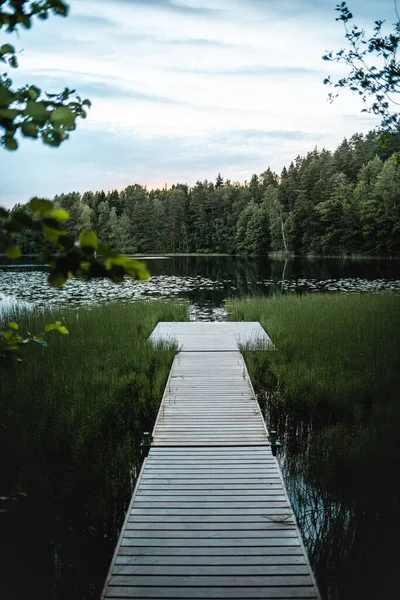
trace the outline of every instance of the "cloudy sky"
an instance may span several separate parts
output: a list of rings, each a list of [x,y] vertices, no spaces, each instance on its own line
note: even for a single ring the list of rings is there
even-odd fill
[[[52,197],[56,192],[121,189],[132,182],[154,187],[180,182],[194,184],[197,180],[214,179],[218,173],[234,181],[243,181],[269,167],[279,171],[299,154],[303,154],[317,146],[334,149],[341,140],[357,131],[367,131],[379,123],[374,118],[360,113],[361,106],[358,98],[345,91],[333,105],[327,102],[328,88],[321,83],[327,75],[340,73],[337,67],[320,59],[326,50],[337,50],[344,45],[343,26],[335,21],[335,0],[70,0],[69,18],[54,17],[18,34],[1,34],[0,42],[9,41],[22,51],[19,57],[20,69],[11,73],[15,85],[34,84],[51,93],[70,87],[94,102],[87,119],[80,122],[68,141],[58,149],[45,147],[40,142],[22,139],[17,153],[0,149],[0,204],[10,206],[34,196]],[[390,25],[395,19],[393,0],[348,0],[357,24],[370,30],[374,19],[386,18]]]

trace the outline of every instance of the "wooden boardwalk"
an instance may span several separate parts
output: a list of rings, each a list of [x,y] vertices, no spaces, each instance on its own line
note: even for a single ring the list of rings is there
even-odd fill
[[[241,354],[237,350],[233,352],[179,352],[173,363],[154,431],[154,446],[175,445],[183,446],[206,445],[248,445],[268,443],[267,431],[251,386],[244,360]]]
[[[242,344],[256,340],[274,347],[265,333],[256,323],[170,323],[158,325],[151,339],[175,339],[183,348],[175,357],[153,433],[153,446],[143,464],[104,588],[103,598],[199,599],[220,598],[316,599],[320,598],[278,465],[270,450],[268,435],[243,358],[238,350],[239,336]]]
[[[258,346],[262,345],[268,348],[274,349],[272,341],[258,322],[161,322],[156,327],[150,337],[153,342],[162,341],[172,341],[177,343],[180,351],[221,351],[225,352],[230,351],[237,351],[240,345]]]

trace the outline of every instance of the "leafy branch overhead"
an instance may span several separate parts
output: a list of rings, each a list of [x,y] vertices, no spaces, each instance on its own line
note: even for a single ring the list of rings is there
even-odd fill
[[[114,251],[108,243],[99,243],[96,233],[92,231],[82,231],[77,241],[65,230],[65,223],[69,218],[69,212],[56,206],[52,201],[34,198],[30,202],[27,210],[23,207],[12,212],[0,207],[0,251],[10,258],[14,259],[20,257],[21,251],[15,239],[22,231],[28,230],[41,233],[44,241],[51,250],[44,250],[38,255],[39,262],[51,265],[48,280],[53,287],[60,287],[72,276],[84,279],[107,278],[115,282],[121,282],[125,275],[138,279],[146,279],[149,275],[144,264]],[[46,345],[43,334],[22,337],[19,332],[17,323],[12,322],[4,329],[0,330],[0,365],[9,365],[13,359],[20,360],[20,350],[30,341]],[[55,330],[63,334],[69,333],[60,322],[46,325],[45,333]]]
[[[69,137],[69,132],[76,128],[77,119],[86,117],[86,110],[91,104],[89,100],[80,98],[75,91],[65,88],[62,92],[55,94],[43,93],[41,89],[34,85],[27,85],[18,89],[13,89],[12,82],[7,73],[2,73],[0,77],[0,128],[1,132],[0,143],[9,150],[15,150],[19,147],[16,137],[18,133],[25,137],[40,139],[46,144],[52,146],[58,146]],[[50,13],[66,16],[68,12],[68,6],[60,0],[39,0],[34,2],[27,0],[0,0],[0,31],[3,27],[8,32],[13,32],[19,27],[29,29],[33,22],[34,18],[47,19]],[[4,43],[0,48],[0,61],[11,68],[18,68],[17,53],[15,47],[9,43]]]
[[[400,113],[397,109],[398,103],[394,100],[400,89],[400,63],[397,57],[400,39],[400,20],[396,5],[396,21],[393,25],[393,31],[386,35],[383,31],[384,20],[376,20],[372,35],[368,37],[367,33],[356,25],[352,24],[353,15],[344,1],[334,9],[340,14],[335,21],[341,21],[345,28],[345,37],[348,43],[348,48],[333,52],[329,52],[323,56],[324,60],[344,65],[350,68],[349,74],[333,82],[329,76],[324,80],[324,84],[331,85],[337,89],[347,88],[361,96],[364,104],[363,112],[371,113],[380,117],[383,133],[391,133],[398,132],[400,125]],[[330,93],[329,97],[332,102],[339,93]]]
[[[65,230],[65,223],[69,218],[69,213],[65,210],[56,206],[52,201],[35,198],[28,203],[28,210],[22,208],[12,211],[0,208],[0,249],[7,256],[14,259],[19,257],[21,253],[20,247],[15,243],[15,238],[23,231],[28,229],[34,232],[41,232],[54,251],[43,250],[39,255],[39,262],[50,265],[49,284],[55,287],[60,287],[72,276],[84,279],[107,278],[115,282],[121,282],[125,275],[138,279],[146,279],[149,275],[144,264],[114,251],[108,243],[99,243],[96,233],[92,231],[84,231],[80,233],[78,241]]]
[[[68,334],[67,328],[59,321],[45,325],[45,331],[42,333],[33,335],[29,332],[26,336],[22,336],[19,330],[19,325],[15,322],[9,322],[6,327],[0,331],[0,366],[12,366],[15,360],[21,362],[21,355],[20,351],[24,346],[30,342],[34,342],[43,346],[47,346],[47,343],[44,338],[51,331],[57,331],[64,335]]]

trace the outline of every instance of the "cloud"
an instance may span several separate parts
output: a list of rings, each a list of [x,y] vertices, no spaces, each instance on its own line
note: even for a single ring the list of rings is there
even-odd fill
[[[193,69],[182,68],[178,66],[169,68],[172,71],[189,74],[199,74],[209,76],[237,76],[264,77],[282,77],[291,78],[298,77],[302,78],[317,75],[321,77],[326,76],[324,70],[315,69],[303,67],[280,67],[269,65],[249,65],[232,69],[207,69],[194,67]]]
[[[83,121],[71,135],[70,140],[56,150],[26,139],[17,153],[6,152],[3,158],[2,193],[0,193],[0,205],[12,205],[26,202],[34,195],[52,198],[56,194],[73,191],[122,189],[130,184],[137,183],[153,187],[184,181],[193,186],[197,180],[214,179],[218,172],[234,181],[249,179],[253,173],[261,173],[269,166],[279,173],[284,165],[288,166],[297,154],[303,154],[317,146],[334,148],[344,136],[343,132],[333,135],[321,130],[316,134],[300,130],[265,130],[255,129],[241,130],[233,129],[220,133],[191,136],[171,135],[154,135],[150,137],[127,132],[99,131]]]
[[[337,73],[335,65],[327,65],[320,60],[326,49],[340,48],[345,42],[341,25],[335,22],[334,7],[330,0],[161,0],[72,0],[70,16],[37,23],[14,40],[18,48],[26,49],[20,57],[21,67],[11,74],[16,86],[32,82],[51,93],[70,87],[93,100],[93,107],[66,144],[55,150],[24,138],[16,155],[2,151],[2,194],[0,202],[26,201],[35,194],[50,197],[63,191],[122,187],[135,181],[151,186],[185,180],[189,183],[206,178],[212,179],[219,171],[232,180],[244,180],[270,166],[278,171],[298,154],[303,154],[315,146],[334,148],[343,138],[357,131],[366,131],[376,125],[376,119],[360,114],[360,100],[346,92],[331,106],[327,101],[327,90],[321,82],[329,72]],[[355,0],[348,5],[365,20],[370,17],[372,1]],[[383,0],[375,12],[387,11],[391,0]]]
[[[117,25],[117,23],[108,19],[104,17],[99,16],[90,14],[72,14],[70,18],[72,18],[76,24],[85,26],[85,28],[89,27],[94,28],[92,27],[99,28],[115,28]]]
[[[199,2],[195,3],[182,0],[114,0],[116,4],[125,5],[131,7],[141,7],[154,10],[158,10],[174,12],[182,14],[195,15],[209,15],[213,16],[220,12],[219,10],[210,6],[206,7],[203,2]],[[110,0],[99,0],[102,2],[107,2]]]
[[[299,17],[304,20],[308,18],[312,20],[316,17],[321,17],[335,19],[337,15],[336,6],[341,3],[339,0],[332,2],[332,0],[280,0],[278,4],[275,0],[246,0],[246,6],[260,15],[264,14],[269,16],[273,13],[278,14],[286,14],[290,18]],[[378,18],[386,18],[394,14],[394,4],[393,0],[380,0],[379,4],[376,0],[347,0],[347,5],[356,18],[360,18],[364,19],[371,18],[374,20]]]

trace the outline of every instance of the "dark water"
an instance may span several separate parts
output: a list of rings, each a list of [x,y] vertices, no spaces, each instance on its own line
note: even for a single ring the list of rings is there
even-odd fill
[[[386,473],[384,459],[370,470],[371,480],[362,480],[368,489],[351,487],[351,479],[343,482],[334,477],[335,465],[332,455],[320,441],[330,425],[320,415],[304,414],[284,414],[267,405],[267,420],[277,429],[284,446],[279,457],[288,490],[314,570],[319,581],[324,600],[343,600],[397,597],[397,574],[399,558],[400,509],[398,503],[399,472]],[[104,281],[90,282],[71,281],[61,290],[54,290],[47,285],[46,269],[39,269],[23,261],[18,269],[9,265],[0,265],[0,315],[14,306],[85,305],[114,301],[132,302],[137,299],[167,298],[189,300],[192,319],[226,319],[225,300],[231,297],[293,293],[381,293],[400,292],[400,261],[313,259],[270,260],[265,258],[201,257],[150,258],[147,263],[152,276],[147,282],[127,281],[119,286]],[[25,592],[16,594],[17,587],[26,591],[26,595],[40,589],[43,600],[97,598],[115,540],[117,531],[111,529],[106,540],[93,544],[93,536],[83,531],[84,523],[56,523],[51,517],[39,524],[36,531],[47,529],[41,541],[27,537],[25,543],[29,556],[14,548],[10,548],[2,568],[11,568],[25,560],[26,588],[20,583],[15,589],[0,588],[6,600],[25,597]],[[42,509],[27,512],[26,530],[28,534],[37,514],[44,514]],[[16,523],[12,519],[7,521],[11,537]],[[383,480],[390,481],[390,489],[382,488]],[[120,505],[114,509],[120,512],[122,521],[123,511]],[[34,585],[29,577],[29,569],[35,578]],[[4,525],[4,515],[0,515],[0,525]],[[86,568],[80,571],[80,564]]]
[[[46,268],[39,270],[22,258],[18,269],[12,268],[11,263],[0,265],[0,308],[22,302],[39,306],[62,304],[90,304],[113,301],[129,302],[138,299],[167,298],[189,300],[192,320],[205,319],[219,320],[227,318],[224,306],[227,298],[260,295],[268,295],[284,293],[333,292],[351,293],[400,291],[400,261],[316,259],[302,259],[272,260],[264,257],[251,258],[200,256],[146,259],[151,275],[149,280],[141,282],[128,280],[119,285],[104,281],[84,282],[71,279],[61,290],[48,287]]]
[[[285,409],[268,402],[263,406],[268,427],[276,429],[282,445],[276,453],[281,467],[289,497],[297,519],[313,570],[316,576],[323,600],[342,600],[388,598],[398,598],[398,571],[400,552],[398,543],[400,532],[400,490],[398,477],[400,469],[400,449],[398,443],[373,435],[365,441],[365,431],[354,431],[353,445],[360,447],[360,455],[356,460],[346,452],[346,436],[340,437],[341,426],[317,409],[311,410],[303,409],[298,412],[292,407]],[[398,421],[392,428],[394,436],[398,430]],[[338,428],[339,435],[333,435]]]

